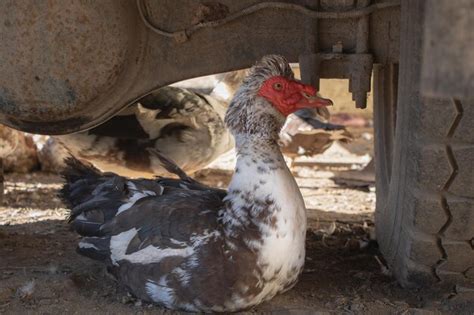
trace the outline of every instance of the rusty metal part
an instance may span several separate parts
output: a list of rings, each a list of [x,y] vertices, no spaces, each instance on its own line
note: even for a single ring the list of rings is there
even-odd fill
[[[177,40],[173,37],[159,35],[143,22],[135,0],[118,0],[90,1],[86,0],[45,2],[30,0],[0,1],[0,61],[0,122],[24,131],[47,134],[62,134],[85,130],[98,125],[141,97],[162,86],[188,78],[249,67],[264,54],[275,53],[284,55],[292,62],[296,62],[301,52],[315,53],[307,50],[308,42],[317,42],[317,53],[330,53],[335,43],[340,42],[346,54],[355,53],[357,44],[357,22],[359,17],[368,15],[371,28],[368,38],[368,49],[373,56],[373,63],[398,62],[398,37],[399,9],[393,1],[372,1],[371,5],[346,12],[316,11],[301,6],[300,0],[289,0],[282,2],[265,2],[254,0],[201,2],[193,0],[142,0],[140,4],[147,21],[154,27],[161,30],[171,30],[186,31],[186,40]],[[315,21],[313,17],[318,17],[317,38],[308,38],[308,21]],[[329,74],[331,70],[324,69],[329,63],[323,62],[321,71]]]
[[[424,36],[422,74],[422,92],[427,96],[446,98],[470,99],[474,98],[474,0],[460,0],[456,1],[444,0],[430,0],[427,2],[424,23]]]
[[[369,19],[367,15],[365,15],[360,17],[357,23],[357,30],[356,37],[357,35],[356,49],[356,53],[367,53],[369,48]],[[360,0],[356,2],[358,8],[367,8],[369,4],[370,0]]]
[[[353,99],[356,103],[358,108],[364,108],[366,104],[366,95],[370,90],[370,81],[373,63],[373,56],[370,54],[332,54],[319,53],[315,54],[306,54],[300,56],[300,67],[303,69],[312,69],[311,72],[302,71],[302,79],[306,81],[313,81],[322,78],[338,78],[349,79],[349,91],[352,92]]]
[[[370,90],[370,81],[373,63],[373,59],[371,55],[367,53],[369,49],[369,15],[360,15],[357,21],[357,28],[354,35],[356,39],[355,53],[351,54],[345,54],[343,44],[339,41],[332,46],[332,53],[317,53],[317,46],[311,42],[312,46],[308,47],[305,54],[300,55],[299,59],[303,81],[312,84],[319,88],[319,78],[349,78],[349,91],[351,92],[357,108],[365,108],[367,101],[367,94]],[[332,1],[322,0],[321,6],[335,8],[339,10],[346,10],[342,13],[348,13],[351,7],[356,6],[358,11],[363,11],[370,12],[369,7],[374,7],[375,5],[369,6],[370,0],[348,1]],[[318,26],[317,22],[313,22],[310,29],[311,35],[317,37]]]
[[[0,36],[2,43],[0,50],[0,120],[10,126],[26,131],[48,133],[68,132],[91,126],[90,122],[108,117],[115,111],[113,104],[122,104],[130,98],[130,93],[140,69],[135,65],[143,59],[144,48],[141,44],[146,37],[145,27],[137,20],[135,4],[128,1],[91,1],[54,2],[34,1],[0,1]]]

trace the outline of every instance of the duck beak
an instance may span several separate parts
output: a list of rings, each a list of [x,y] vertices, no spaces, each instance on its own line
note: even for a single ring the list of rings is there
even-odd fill
[[[305,108],[318,108],[328,106],[332,106],[333,102],[329,99],[327,99],[320,97],[317,93],[313,94],[306,91],[301,91],[301,95],[303,96],[296,104],[296,108],[300,109]]]

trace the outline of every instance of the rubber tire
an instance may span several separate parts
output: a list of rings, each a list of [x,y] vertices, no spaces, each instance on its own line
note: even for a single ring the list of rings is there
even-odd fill
[[[421,97],[420,92],[421,51],[423,28],[424,0],[403,0],[401,8],[401,36],[398,90],[398,105],[395,112],[396,96],[396,65],[375,67],[374,86],[374,121],[376,137],[375,151],[377,204],[375,218],[377,239],[379,247],[393,274],[404,287],[416,287],[436,284],[440,286],[464,285],[473,286],[474,280],[474,100],[443,100]]]

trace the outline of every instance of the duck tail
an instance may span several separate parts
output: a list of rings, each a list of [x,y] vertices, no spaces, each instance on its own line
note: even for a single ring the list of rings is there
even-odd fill
[[[92,259],[100,261],[108,261],[111,255],[110,248],[110,237],[83,237],[78,244],[76,251],[80,254]]]
[[[85,164],[74,157],[70,156],[64,160],[66,166],[61,173],[61,175],[66,182],[58,194],[61,200],[71,207],[73,207],[83,202],[90,197],[90,194],[93,188],[93,184],[97,182],[100,176],[100,171],[90,164]]]
[[[176,175],[182,180],[190,182],[194,182],[194,179],[193,179],[186,174],[175,162],[166,156],[158,150],[153,148],[148,148],[147,150],[152,154],[156,156],[158,159],[160,163],[168,172]]]
[[[81,235],[86,236],[101,236],[105,233],[101,229],[104,223],[113,218],[116,214],[120,206],[124,203],[123,198],[127,191],[126,182],[124,178],[112,173],[102,173],[90,164],[85,164],[74,158],[70,157],[65,160],[66,166],[62,174],[66,182],[60,191],[59,196],[71,209],[69,220],[74,230]]]
[[[176,163],[167,157],[158,150],[150,148],[148,151],[156,156],[163,167],[169,172],[178,176],[180,180],[168,178],[159,178],[158,183],[165,186],[174,187],[182,187],[184,186],[190,189],[204,190],[213,191],[223,198],[227,195],[227,191],[221,189],[213,188],[201,183],[187,175]]]

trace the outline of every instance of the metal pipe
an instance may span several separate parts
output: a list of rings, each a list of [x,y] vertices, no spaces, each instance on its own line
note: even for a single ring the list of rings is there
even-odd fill
[[[218,26],[226,24],[237,19],[254,13],[261,10],[268,9],[272,9],[291,10],[315,19],[337,19],[358,18],[368,15],[377,10],[378,10],[400,6],[400,1],[391,1],[378,3],[358,9],[350,11],[338,12],[329,12],[312,10],[304,6],[290,3],[274,2],[264,2],[253,5],[231,14],[221,19],[200,23],[189,27],[189,28],[177,31],[168,31],[156,26],[151,23],[147,12],[143,4],[143,0],[136,0],[139,13],[142,20],[147,27],[153,32],[166,37],[174,38],[179,42],[186,41],[192,34],[201,29],[208,28],[214,28]]]

